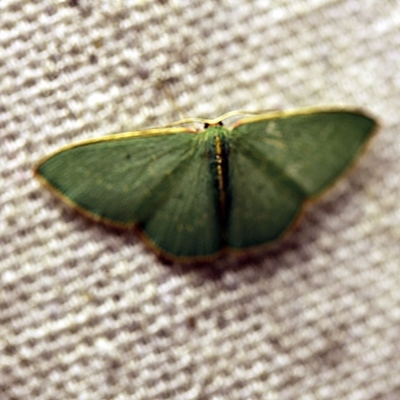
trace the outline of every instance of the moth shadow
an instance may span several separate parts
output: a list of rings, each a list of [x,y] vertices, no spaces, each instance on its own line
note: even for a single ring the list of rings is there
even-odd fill
[[[171,273],[179,275],[196,273],[203,279],[214,281],[220,281],[226,272],[244,271],[249,268],[257,268],[264,277],[269,276],[271,277],[280,270],[294,268],[300,264],[302,265],[309,262],[319,250],[315,244],[320,236],[330,227],[332,218],[337,217],[349,207],[355,206],[351,199],[355,192],[363,190],[361,185],[354,184],[351,190],[334,191],[334,196],[330,196],[307,208],[302,217],[282,240],[275,243],[246,251],[237,254],[228,252],[215,260],[205,261],[189,261],[182,262],[170,259],[161,254],[154,253],[152,249],[144,243],[144,247],[149,254],[155,254],[156,258],[164,266],[169,269]],[[140,241],[140,237],[135,229],[128,230],[85,219],[88,228],[99,227],[107,235],[116,235],[120,241],[119,246],[129,246]],[[110,251],[117,251],[111,244]]]
[[[294,268],[308,263],[319,253],[326,250],[319,242],[321,235],[327,234],[337,236],[339,242],[341,234],[340,221],[332,225],[332,218],[340,218],[341,213],[345,213],[348,208],[355,206],[352,200],[353,190],[343,190],[335,192],[334,197],[330,197],[308,207],[300,221],[294,225],[288,234],[279,241],[275,243],[257,248],[238,254],[229,253],[213,261],[203,262],[180,263],[179,261],[174,261],[158,256],[159,261],[169,268],[171,272],[179,275],[196,272],[205,279],[213,280],[220,280],[226,272],[243,271],[250,268],[257,268],[264,277],[271,277],[281,270]],[[362,190],[362,185],[354,187],[355,191]]]

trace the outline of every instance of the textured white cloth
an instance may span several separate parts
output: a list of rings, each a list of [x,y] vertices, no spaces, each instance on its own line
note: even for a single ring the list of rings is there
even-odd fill
[[[364,399],[400,399],[400,135],[400,3],[392,0],[224,1],[126,1],[53,0],[41,1],[0,0],[0,400],[31,399],[120,399]],[[239,262],[232,257],[203,267],[164,266],[133,234],[117,232],[87,220],[64,206],[32,177],[32,167],[41,157],[70,142],[111,133],[162,125],[183,117],[177,105],[190,117],[214,117],[231,110],[285,108],[346,103],[367,108],[381,119],[384,126],[357,167],[309,211],[290,237],[259,259]]]

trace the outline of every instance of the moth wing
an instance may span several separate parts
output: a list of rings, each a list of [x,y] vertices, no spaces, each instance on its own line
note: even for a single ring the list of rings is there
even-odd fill
[[[162,251],[180,256],[206,255],[216,252],[220,247],[220,227],[218,217],[215,187],[205,152],[207,146],[204,136],[186,131],[174,131],[162,130],[161,132],[125,134],[113,135],[76,144],[63,149],[47,158],[37,166],[36,173],[40,179],[65,201],[93,219],[120,226],[127,227],[135,225],[142,229],[152,243]]]
[[[228,224],[228,245],[235,248],[242,248],[276,240],[281,236],[298,215],[305,201],[317,196],[336,181],[354,162],[372,135],[377,125],[374,119],[358,111],[338,110],[314,112],[279,113],[247,119],[238,123],[231,133],[229,163],[231,206],[230,218]]]

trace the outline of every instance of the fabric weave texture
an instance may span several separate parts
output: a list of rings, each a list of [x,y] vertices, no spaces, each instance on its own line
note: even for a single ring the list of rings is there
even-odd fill
[[[395,400],[400,398],[400,162],[400,3],[388,0],[239,1],[117,0],[112,2],[81,0],[30,1],[2,0],[0,7],[0,400],[103,399],[301,399],[374,399]],[[86,219],[64,206],[32,177],[32,168],[43,156],[71,142],[112,133],[161,126],[187,116],[212,118],[235,109],[260,110],[293,108],[331,104],[360,106],[380,118],[382,129],[356,167],[309,210],[290,236],[258,257],[241,260],[231,257],[203,266],[164,265],[132,233],[116,231]]]

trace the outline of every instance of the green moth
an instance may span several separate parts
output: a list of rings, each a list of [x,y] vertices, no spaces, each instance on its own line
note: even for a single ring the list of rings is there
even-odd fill
[[[307,205],[333,184],[355,161],[378,127],[375,119],[359,109],[337,107],[333,108],[315,108],[286,111],[276,111],[248,116],[235,123],[231,128],[224,128],[221,121],[233,115],[251,114],[243,112],[233,112],[212,120],[194,119],[179,121],[166,127],[116,134],[80,142],[63,148],[41,161],[35,168],[35,175],[65,202],[92,219],[124,228],[135,227],[148,245],[160,255],[185,261],[211,259],[227,251],[240,251],[277,241],[292,226]],[[194,122],[204,123],[203,129],[184,126]]]

